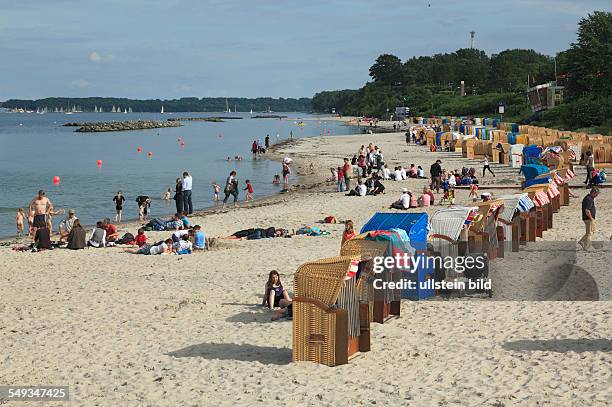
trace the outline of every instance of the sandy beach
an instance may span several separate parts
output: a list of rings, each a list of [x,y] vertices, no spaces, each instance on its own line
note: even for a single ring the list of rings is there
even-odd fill
[[[543,301],[559,299],[528,294],[534,285],[555,285],[570,298],[578,298],[576,274],[565,273],[562,285],[551,271],[544,280],[533,279],[539,265],[533,263],[534,252],[513,253],[501,261],[492,278],[500,283],[493,299],[466,298],[402,303],[402,317],[372,328],[372,350],[336,368],[308,363],[291,363],[292,321],[270,322],[271,312],[259,306],[269,270],[278,270],[286,287],[291,287],[295,270],[303,262],[338,255],[343,224],[318,224],[327,215],[353,220],[357,230],[376,212],[387,209],[405,187],[419,192],[428,180],[385,181],[386,195],[349,198],[335,191],[335,183],[326,183],[330,167],[339,165],[344,157],[350,158],[362,144],[375,143],[383,149],[388,166],[418,164],[427,170],[438,157],[446,169],[462,168],[468,161],[453,153],[430,153],[426,147],[405,144],[403,133],[306,138],[277,147],[272,153],[277,159],[288,155],[301,178],[289,193],[265,199],[243,208],[214,211],[192,218],[210,237],[225,236],[243,228],[275,226],[290,229],[316,225],[331,233],[325,236],[243,241],[219,240],[210,251],[181,256],[139,256],[126,253],[120,248],[48,251],[39,253],[19,252],[0,246],[0,384],[32,385],[39,384],[69,385],[72,406],[247,406],[260,405],[319,406],[602,406],[610,404],[610,373],[612,368],[611,279],[610,275],[612,220],[612,189],[603,189],[597,201],[596,253],[575,252],[575,263],[597,283],[599,301]],[[578,167],[572,183],[576,197],[556,215],[554,229],[546,232],[542,241],[555,242],[573,254],[585,229],[580,218],[580,202],[586,191],[582,183],[584,167]],[[481,179],[481,185],[518,185],[518,169],[494,164],[495,177]],[[168,236],[169,232],[146,232],[151,242]],[[467,190],[458,190],[457,204],[468,203]],[[135,232],[135,224],[120,224],[120,232]],[[490,188],[495,196],[514,192]],[[479,161],[467,165],[482,169]],[[429,207],[430,214],[441,207]]]

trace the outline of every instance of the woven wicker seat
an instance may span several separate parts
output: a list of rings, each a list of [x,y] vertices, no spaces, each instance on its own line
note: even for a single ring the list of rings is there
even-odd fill
[[[309,361],[332,366],[347,363],[350,355],[359,349],[360,320],[357,284],[354,277],[346,279],[352,263],[360,260],[359,256],[342,256],[323,259],[301,265],[296,272],[294,280],[293,323],[293,361]]]

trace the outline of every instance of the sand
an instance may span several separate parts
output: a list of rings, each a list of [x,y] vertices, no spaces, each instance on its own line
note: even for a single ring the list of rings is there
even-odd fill
[[[551,269],[540,279],[534,277],[532,256],[527,251],[510,255],[497,263],[492,275],[499,284],[492,300],[469,298],[402,303],[402,317],[372,328],[372,350],[335,369],[309,363],[291,363],[292,325],[290,321],[270,322],[271,313],[259,306],[268,272],[274,269],[280,271],[285,286],[291,287],[294,270],[307,261],[338,254],[343,225],[317,225],[327,215],[354,220],[357,230],[377,210],[385,210],[405,186],[415,191],[422,189],[425,180],[386,181],[387,194],[374,197],[346,197],[325,181],[330,169],[370,140],[383,148],[387,163],[420,164],[427,170],[435,158],[443,159],[443,168],[459,168],[467,161],[450,153],[429,153],[424,147],[406,146],[402,133],[304,139],[277,149],[274,155],[294,158],[294,169],[303,175],[291,192],[248,207],[194,217],[210,236],[224,236],[242,228],[276,226],[292,229],[315,224],[332,233],[328,236],[250,241],[220,241],[211,251],[184,256],[136,256],[115,248],[23,253],[0,247],[0,384],[25,385],[69,385],[73,406],[234,406],[238,405],[337,406],[375,405],[390,406],[603,406],[610,402],[612,336],[609,267],[610,245],[600,241],[596,253],[573,252],[583,232],[578,199],[555,216],[555,230],[545,232],[544,239],[562,246],[580,269],[564,270],[557,279]],[[598,228],[595,240],[607,241],[611,233],[611,190],[605,188],[598,200]],[[598,301],[532,301],[579,297],[572,284],[585,281],[586,275],[596,282]],[[497,184],[516,181],[516,170],[494,164]],[[168,232],[148,233],[152,241],[167,236]],[[467,191],[459,191],[458,202],[466,202]],[[135,225],[125,224],[119,230],[134,232]],[[586,286],[582,294],[593,295],[592,284]],[[582,169],[573,184],[582,185]],[[581,198],[585,189],[573,189]]]

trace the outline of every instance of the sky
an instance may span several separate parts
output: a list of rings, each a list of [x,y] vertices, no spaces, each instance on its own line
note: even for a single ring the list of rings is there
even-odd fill
[[[611,10],[610,0],[354,0],[249,1],[185,0],[0,0],[0,101],[11,98],[32,99],[54,96],[81,97],[92,96],[123,97],[144,99],[192,97],[311,97],[318,91],[361,87],[369,79],[368,71],[378,55],[389,52],[404,60],[416,56],[448,52],[469,46],[469,31],[476,30],[475,47],[490,54],[513,48],[529,48],[550,55],[567,48],[576,39],[577,21],[594,10]]]

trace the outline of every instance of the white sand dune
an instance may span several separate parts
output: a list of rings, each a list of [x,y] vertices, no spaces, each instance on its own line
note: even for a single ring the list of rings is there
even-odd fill
[[[231,406],[276,405],[299,406],[537,406],[605,406],[610,402],[610,367],[612,363],[611,301],[525,301],[539,299],[573,298],[583,291],[592,296],[592,283],[581,291],[571,289],[572,281],[584,281],[584,272],[595,281],[600,299],[610,299],[609,245],[594,253],[577,253],[571,258],[585,271],[561,271],[558,280],[551,271],[537,277],[532,252],[510,253],[496,271],[500,301],[465,298],[447,301],[402,302],[402,317],[372,328],[372,350],[336,369],[309,363],[291,363],[292,322],[270,322],[270,313],[259,306],[268,272],[278,269],[286,286],[291,288],[293,273],[302,262],[338,254],[343,224],[324,225],[330,236],[250,241],[223,241],[212,251],[184,256],[136,256],[117,248],[23,253],[0,247],[0,383],[19,385],[50,384],[70,386],[71,406]],[[387,194],[374,197],[347,197],[334,191],[335,185],[300,189],[271,200],[274,204],[219,212],[194,219],[211,236],[224,236],[242,228],[276,226],[293,229],[312,224],[328,215],[353,220],[359,229],[376,210],[385,210],[404,187],[421,190],[424,180],[386,182]],[[427,168],[439,156],[447,169],[459,168],[467,162],[454,154],[428,153],[423,147],[406,146],[401,133],[306,139],[275,152],[278,156],[289,155],[295,159],[295,170],[307,173],[312,162],[315,172],[299,180],[303,187],[326,178],[330,169],[370,140],[382,147],[388,163],[419,164]],[[583,234],[578,198],[555,216],[555,229],[545,233],[544,239],[568,246]],[[598,199],[598,240],[610,239],[610,190],[606,189]],[[497,166],[497,179],[517,179],[516,170]],[[152,240],[165,237],[167,233],[149,233]],[[458,201],[465,202],[468,192],[460,190]],[[511,268],[518,270],[516,278],[503,273]],[[122,230],[134,231],[134,225],[122,225]]]

